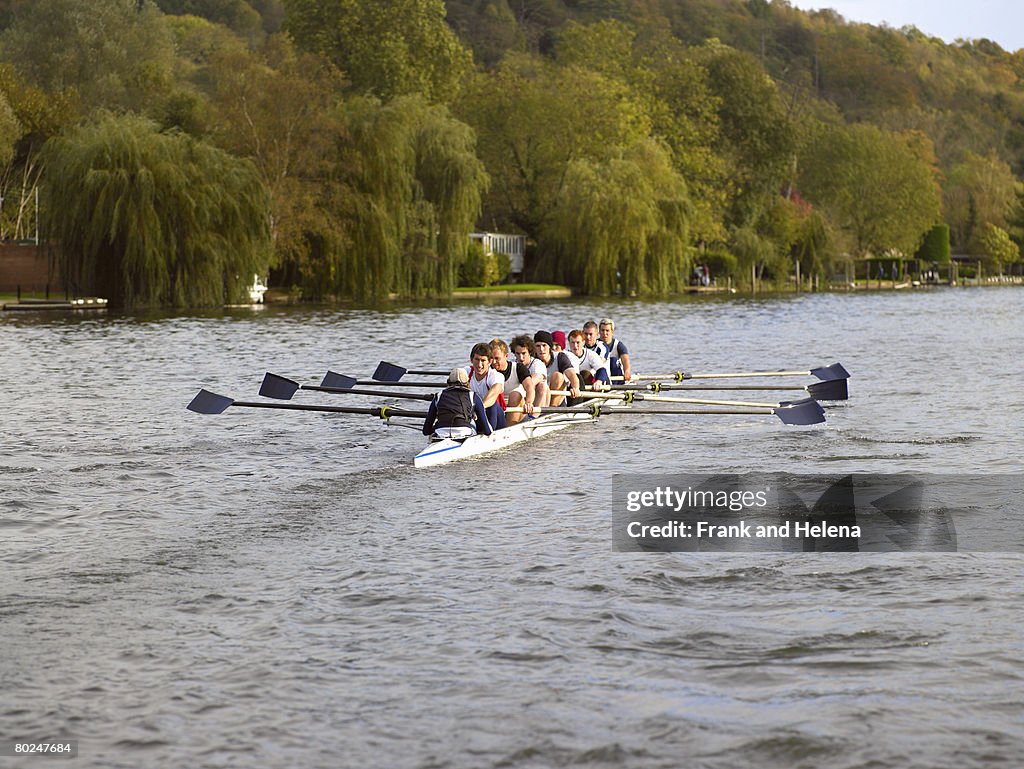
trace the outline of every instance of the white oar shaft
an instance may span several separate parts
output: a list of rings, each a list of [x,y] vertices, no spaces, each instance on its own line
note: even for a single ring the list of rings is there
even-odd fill
[[[629,393],[612,392],[608,393],[598,393],[585,391],[580,393],[580,397],[628,401],[642,401],[707,405],[714,405],[759,408],[769,408],[773,409],[778,407],[779,403],[748,402],[727,400],[683,398],[667,396],[662,396],[644,393],[638,393],[631,399]],[[571,396],[571,391],[551,391],[551,395],[558,395]]]
[[[809,376],[812,372],[805,370],[803,371],[780,371],[746,372],[742,373],[736,372],[693,374],[682,372],[675,372],[664,374],[633,375],[629,381],[661,381],[665,380],[680,381],[695,379],[713,379],[800,376]],[[612,381],[626,381],[624,376],[612,376]]]

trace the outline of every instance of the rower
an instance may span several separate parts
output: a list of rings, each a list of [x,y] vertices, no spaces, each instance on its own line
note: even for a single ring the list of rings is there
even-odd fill
[[[578,398],[580,393],[580,382],[578,373],[572,358],[564,352],[554,353],[552,349],[553,339],[552,334],[545,330],[539,330],[534,336],[534,344],[538,360],[547,368],[547,384],[551,391],[569,389],[572,398]],[[550,395],[550,406],[560,406],[565,396],[559,395]]]
[[[586,349],[592,350],[603,359],[610,378],[611,373],[607,363],[608,359],[608,352],[607,348],[599,338],[599,332],[598,325],[595,321],[591,320],[585,323],[582,330],[584,334]]]
[[[470,388],[482,402],[489,422],[494,429],[500,429],[506,426],[504,407],[504,389],[505,381],[503,375],[491,368],[490,357],[490,346],[486,343],[478,343],[473,346],[470,357],[471,365],[467,372],[470,376]]]
[[[599,339],[606,348],[610,374],[614,377],[622,377],[627,383],[631,378],[632,374],[628,349],[622,342],[613,336],[615,325],[611,318],[605,318],[600,321],[599,328]]]
[[[611,382],[607,369],[606,361],[594,350],[585,348],[584,333],[580,330],[571,330],[568,339],[569,346],[568,353],[575,359],[576,367],[584,384],[589,385],[600,382],[609,386]]]
[[[557,353],[565,351],[568,349],[567,338],[566,333],[559,330],[551,331],[552,337],[552,351],[557,354]]]
[[[469,375],[465,368],[457,367],[452,370],[447,378],[448,386],[434,397],[429,406],[422,432],[433,440],[451,439],[458,441],[464,440],[478,433],[488,435],[493,432],[481,400],[469,389]]]
[[[535,349],[533,340],[527,335],[519,335],[512,340],[512,349],[515,356],[515,363],[508,362],[508,367],[498,366],[499,370],[506,373],[505,391],[508,407],[522,406],[524,412],[514,412],[507,414],[508,423],[513,424],[528,416],[532,416],[535,406],[547,406],[549,400],[545,366],[534,357]],[[491,340],[492,364],[496,365],[495,357],[501,359],[501,345],[505,344],[499,340]],[[495,342],[502,343],[498,346],[496,355]]]

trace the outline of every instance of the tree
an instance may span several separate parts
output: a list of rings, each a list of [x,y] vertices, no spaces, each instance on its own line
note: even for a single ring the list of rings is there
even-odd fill
[[[500,227],[512,225],[536,241],[566,180],[566,169],[572,160],[606,160],[650,134],[650,121],[628,86],[587,69],[558,66],[535,56],[510,55],[497,72],[477,78],[458,105],[459,114],[478,131],[481,158],[493,180],[492,193],[485,206],[485,218]]]
[[[269,38],[255,53],[235,48],[218,51],[208,59],[207,76],[213,88],[213,104],[215,108],[214,140],[224,149],[252,160],[269,195],[268,221],[280,278],[290,285],[313,279],[321,267],[311,259],[310,241],[345,241],[336,216],[330,215],[328,202],[344,197],[344,190],[330,170],[328,160],[334,145],[344,133],[337,108],[342,77],[323,57],[297,52],[286,36],[279,35]]]
[[[712,41],[701,48],[699,60],[707,68],[711,92],[718,97],[719,136],[717,150],[727,163],[728,177],[732,182],[731,196],[733,201],[730,222],[742,227],[755,220],[771,204],[790,172],[796,147],[795,134],[788,114],[782,103],[776,86],[754,57]]]
[[[31,83],[55,95],[70,90],[77,94],[84,111],[94,107],[123,108],[141,111],[168,90],[173,59],[172,41],[161,13],[148,0],[36,0],[18,6],[13,24],[0,36],[0,57],[14,65]]]
[[[1009,166],[992,154],[981,156],[969,151],[962,161],[949,170],[943,192],[943,200],[946,219],[950,225],[952,242],[962,248],[971,242],[976,230],[987,223],[1005,229],[1008,224],[1008,218],[1017,200],[1017,192],[1021,187]]]
[[[802,169],[801,190],[808,200],[823,208],[836,224],[851,235],[858,253],[879,252],[892,248],[913,254],[928,229],[939,220],[940,202],[937,174],[927,141],[917,134],[893,134],[866,123],[851,126],[819,126],[812,137],[800,165]]]
[[[430,101],[447,102],[457,94],[463,78],[472,66],[471,56],[445,22],[445,10],[443,0],[335,0],[329,3],[318,0],[285,0],[286,16],[285,27],[302,49],[324,55],[342,70],[358,93],[375,95],[385,100],[404,94],[421,94]]]
[[[672,166],[670,153],[654,140],[645,140],[630,148],[621,157],[602,162],[579,158],[570,162],[566,170],[566,181],[556,198],[553,214],[545,226],[540,247],[545,257],[540,268],[543,277],[576,286],[591,294],[671,292],[678,289],[688,267],[687,248],[689,243],[688,218],[690,203],[685,183]]]
[[[109,299],[111,306],[129,308],[140,305],[186,306],[218,304],[238,298],[254,274],[265,272],[269,255],[267,245],[266,194],[252,165],[181,133],[160,133],[152,122],[138,117],[101,113],[97,118],[48,142],[43,155],[46,231],[59,245],[61,272],[74,286],[94,289]]]
[[[1011,239],[1008,233],[1001,228],[989,223],[983,226],[977,240],[982,253],[986,256],[995,264],[997,269],[1001,271],[1003,266],[1017,262],[1020,258],[1020,249]]]
[[[393,292],[404,295],[447,294],[455,288],[459,265],[465,259],[469,245],[468,235],[480,210],[481,196],[489,180],[476,154],[475,135],[470,127],[453,118],[445,107],[429,104],[420,96],[405,96],[384,105],[373,99],[355,99],[343,107],[345,134],[339,144],[333,171],[350,189],[343,223],[350,245],[330,249],[330,285],[336,292],[362,299],[381,297]]]

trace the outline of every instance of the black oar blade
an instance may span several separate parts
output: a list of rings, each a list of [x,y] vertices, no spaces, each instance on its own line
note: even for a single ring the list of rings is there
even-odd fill
[[[197,413],[206,414],[220,414],[232,405],[235,402],[231,398],[213,393],[202,388],[188,405],[187,409]]]
[[[332,371],[328,371],[321,382],[321,387],[327,387],[339,389],[350,389],[357,384],[356,378],[349,376],[336,373]]]
[[[808,394],[813,398],[820,401],[831,401],[848,400],[848,381],[845,377],[841,379],[829,380],[810,384],[807,388]]]
[[[842,365],[838,362],[827,366],[811,369],[810,374],[821,380],[827,381],[839,379],[847,379],[850,375]]]
[[[290,400],[299,388],[299,383],[282,376],[267,372],[261,385],[259,392],[261,396],[282,400]]]
[[[780,403],[779,407],[775,410],[775,414],[783,423],[793,425],[811,425],[825,422],[824,410],[815,400],[808,398],[796,401]]]
[[[372,376],[373,379],[384,381],[398,381],[407,373],[407,369],[392,363],[381,361],[375,370]]]

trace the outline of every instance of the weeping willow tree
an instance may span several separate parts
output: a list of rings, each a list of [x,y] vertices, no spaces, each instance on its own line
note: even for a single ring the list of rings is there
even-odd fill
[[[46,195],[44,225],[59,245],[61,272],[73,286],[88,287],[108,298],[112,306],[128,308],[141,305],[196,306],[218,304],[238,298],[255,273],[265,273],[269,250],[266,194],[251,164],[180,133],[161,133],[154,124],[140,117],[105,114],[48,142],[43,151],[43,185]]]
[[[355,99],[345,107],[346,131],[338,167],[351,194],[347,227],[350,243],[341,247],[333,271],[334,287],[339,293],[361,299],[377,298],[392,293],[404,295],[447,294],[455,288],[459,265],[465,260],[469,243],[468,234],[472,229],[489,179],[475,153],[475,135],[471,128],[453,118],[444,106],[430,105],[419,96],[407,96],[383,105],[372,99]]]
[[[673,169],[669,155],[661,145],[651,139],[634,145],[619,158],[604,162],[578,159],[570,163],[552,213],[542,232],[540,271],[543,278],[579,287],[587,294],[640,293],[667,293],[678,290],[685,281],[689,264],[687,255],[690,203],[684,179]]]

